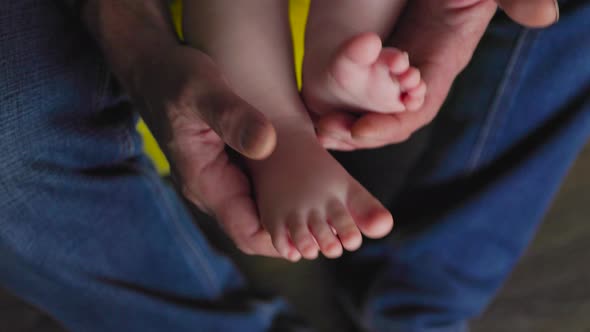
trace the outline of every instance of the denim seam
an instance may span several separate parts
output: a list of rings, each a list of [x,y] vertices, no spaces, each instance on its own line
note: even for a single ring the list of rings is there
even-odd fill
[[[147,187],[151,189],[159,197],[159,201],[162,202],[163,209],[167,211],[162,213],[164,217],[168,216],[173,222],[173,225],[176,230],[176,234],[170,234],[176,238],[182,240],[192,253],[197,260],[201,268],[201,271],[205,271],[207,282],[209,286],[210,295],[216,294],[220,294],[220,288],[215,281],[215,274],[208,263],[206,258],[201,254],[203,250],[195,247],[195,241],[192,241],[186,233],[186,229],[182,224],[171,205],[166,195],[162,191],[161,186],[163,185],[159,176],[155,180],[152,172],[145,170],[143,166],[133,165],[142,175]],[[190,265],[193,265],[189,262]]]
[[[480,166],[483,154],[483,153],[489,144],[494,125],[497,124],[503,106],[506,102],[509,90],[508,88],[514,77],[517,71],[517,66],[521,60],[522,55],[529,40],[528,38],[531,31],[525,28],[518,38],[516,47],[515,48],[510,59],[503,78],[493,100],[487,116],[484,121],[481,133],[475,144],[475,146],[467,167],[467,172],[472,172]]]

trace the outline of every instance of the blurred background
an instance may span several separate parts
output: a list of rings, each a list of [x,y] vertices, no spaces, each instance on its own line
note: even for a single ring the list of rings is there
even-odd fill
[[[534,242],[493,304],[472,326],[474,332],[590,332],[590,324],[590,203],[590,144],[583,152],[567,178]],[[350,331],[350,321],[346,314],[335,305],[330,279],[320,267],[318,262],[304,262],[293,265],[266,259],[246,259],[242,257],[239,262],[253,283],[276,291],[288,297],[299,312],[322,331]],[[15,332],[46,332],[63,331],[51,318],[15,298],[0,288],[0,331]],[[309,0],[291,0],[291,19],[294,31],[295,54],[298,71],[303,52],[303,30]],[[140,122],[138,129],[144,137],[146,153],[151,156],[154,163],[162,175],[166,175],[170,168],[144,124]],[[171,7],[179,29],[180,3],[176,0]]]

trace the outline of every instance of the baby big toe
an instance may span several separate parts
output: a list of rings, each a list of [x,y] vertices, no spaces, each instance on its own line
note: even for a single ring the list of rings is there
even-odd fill
[[[333,64],[336,68],[343,64],[348,65],[350,61],[358,65],[365,66],[373,64],[378,58],[382,49],[382,43],[380,37],[374,33],[364,33],[354,37],[344,44],[337,55]]]
[[[382,51],[378,61],[387,65],[391,73],[398,75],[405,73],[409,69],[410,65],[409,57],[407,53],[397,49],[393,48],[384,48]]]
[[[363,234],[370,238],[381,238],[389,234],[393,226],[393,219],[389,211],[375,198],[363,188],[364,189],[359,189],[349,198],[349,207],[356,224]]]

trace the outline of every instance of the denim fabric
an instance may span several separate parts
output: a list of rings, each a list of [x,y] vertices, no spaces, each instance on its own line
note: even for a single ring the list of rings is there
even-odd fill
[[[0,284],[44,310],[71,331],[264,331],[282,306],[282,302],[248,294],[234,266],[211,249],[175,194],[162,183],[141,152],[141,142],[134,130],[136,117],[126,99],[119,95],[95,47],[74,17],[55,1],[27,0],[0,4]],[[521,29],[500,15],[494,21],[468,69],[460,76],[448,101],[436,121],[407,144],[390,149],[339,156],[351,172],[391,204],[398,228],[389,240],[371,243],[343,262],[359,276],[347,291],[367,285],[362,323],[368,331],[438,332],[466,331],[467,320],[481,312],[506,277],[531,238],[561,180],[590,133],[590,3],[578,0],[564,3],[561,23],[544,31]],[[396,160],[408,163],[398,174]],[[393,152],[401,151],[412,157],[404,160]]]
[[[142,154],[141,138],[135,132],[136,116],[127,100],[119,94],[96,48],[78,20],[60,2],[43,0],[2,1],[0,10],[0,283],[14,293],[45,311],[71,331],[263,331],[270,327],[273,317],[283,306],[282,301],[247,294],[242,278],[226,258],[213,251],[174,192],[165,185]]]
[[[416,141],[407,143],[423,152],[407,169],[400,192],[383,194],[393,196],[391,207],[397,226],[393,238],[368,245],[351,257],[343,269],[369,271],[369,289],[360,290],[365,311],[362,322],[369,331],[437,332],[466,331],[466,321],[481,313],[503,282],[528,244],[566,173],[590,136],[590,1],[570,1],[563,3],[560,23],[546,30],[523,29],[512,23],[503,14],[497,15],[478,49],[471,64],[458,79],[445,106],[433,124],[417,135]],[[365,184],[379,189],[382,178],[376,175],[372,177],[350,155],[346,160],[360,178],[365,173]],[[407,162],[400,156],[386,158],[374,155],[374,160],[364,162],[385,167],[380,161],[385,159],[393,170],[399,170],[395,158],[401,163]],[[396,148],[398,152],[411,150],[402,146]]]

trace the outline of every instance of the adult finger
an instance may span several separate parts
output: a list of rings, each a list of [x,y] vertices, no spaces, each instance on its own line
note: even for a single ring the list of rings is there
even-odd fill
[[[325,146],[335,150],[349,151],[356,149],[378,148],[386,145],[405,141],[418,129],[430,123],[436,115],[448,93],[457,72],[446,71],[446,67],[435,64],[423,64],[422,69],[422,74],[429,87],[429,92],[421,109],[417,112],[407,112],[392,114],[367,113],[354,119],[354,123],[350,124],[342,119],[352,120],[343,115],[337,114],[326,116],[318,122],[322,125],[318,133],[322,140],[326,142]]]
[[[197,100],[197,108],[207,124],[217,133],[225,143],[244,156],[251,159],[263,159],[272,153],[276,145],[276,133],[270,121],[262,114],[236,95],[228,96],[227,92],[222,94],[207,94]],[[230,91],[228,87],[222,91]]]
[[[262,228],[251,192],[248,180],[238,167],[230,162],[222,148],[223,142],[211,143],[206,140],[192,139],[183,141],[179,150],[174,151],[175,157],[173,166],[177,175],[177,183],[186,198],[209,214],[214,216],[225,232],[238,248],[243,252],[247,254],[275,257],[279,256],[272,244],[269,234]]]
[[[351,135],[356,145],[362,148],[371,148],[381,146],[383,142],[397,143],[407,138],[415,131],[432,121],[445,99],[456,76],[462,71],[469,61],[486,28],[497,9],[496,3],[489,0],[412,0],[409,4],[400,19],[396,30],[390,41],[392,45],[408,52],[413,65],[420,69],[423,79],[428,87],[428,92],[423,106],[416,112],[405,112],[391,115],[367,114],[359,118],[351,128]],[[415,35],[418,30],[420,35]]]
[[[550,26],[559,20],[559,6],[557,0],[495,0],[498,4],[506,13],[510,17],[516,22],[525,26],[530,27],[537,28]]]

